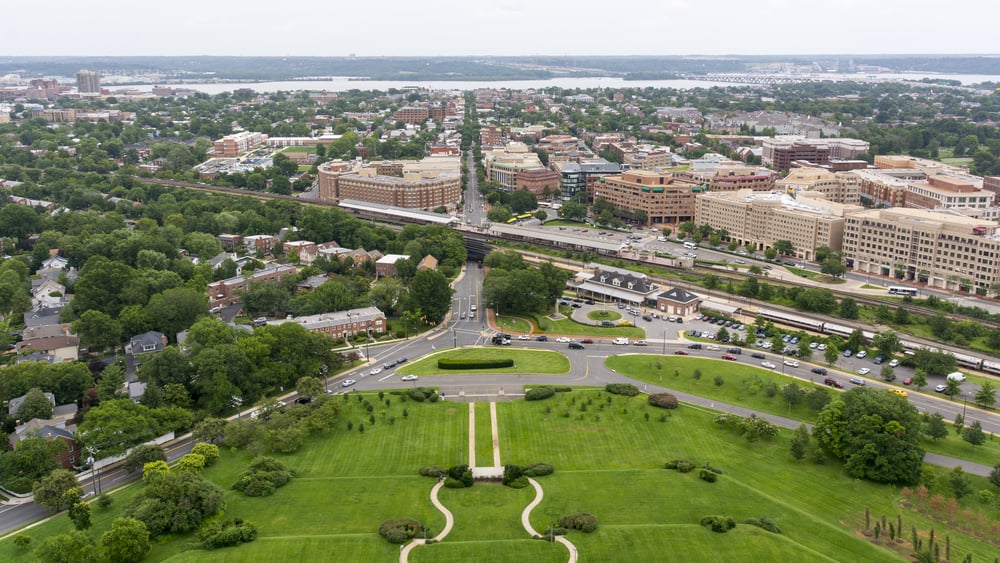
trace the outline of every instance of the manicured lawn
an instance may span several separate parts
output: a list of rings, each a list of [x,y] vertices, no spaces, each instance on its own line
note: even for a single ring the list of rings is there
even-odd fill
[[[612,338],[621,336],[635,338],[645,338],[645,332],[641,327],[603,327],[579,323],[569,318],[557,320],[552,320],[540,315],[535,315],[536,324],[542,332],[549,334],[601,338]]]
[[[596,310],[588,312],[587,316],[590,319],[600,321],[606,320],[610,321],[614,321],[621,319],[622,315],[616,311],[608,310]]]
[[[525,464],[542,461],[555,465],[555,474],[538,479],[545,491],[545,499],[532,515],[532,525],[542,530],[553,517],[579,511],[594,513],[600,524],[595,534],[570,533],[568,538],[578,546],[583,561],[901,561],[909,552],[879,548],[855,533],[863,524],[866,505],[876,519],[884,513],[892,519],[899,512],[898,489],[846,477],[835,460],[819,466],[809,461],[796,462],[788,453],[788,431],[774,441],[749,443],[713,422],[714,413],[681,405],[664,423],[658,417],[666,411],[649,406],[643,396],[632,398],[613,396],[609,406],[606,393],[576,390],[542,401],[498,404],[503,463]],[[954,556],[974,550],[976,561],[983,555],[993,558],[994,548],[930,520],[912,510],[901,511],[905,530],[914,525],[923,532],[934,526],[938,534],[950,533]],[[743,524],[723,536],[698,526],[699,518],[712,514],[729,515],[738,521],[767,514],[784,532],[778,536]],[[689,459],[700,465],[708,462],[725,472],[714,485],[701,481],[695,472],[684,474],[663,469],[662,463],[671,459]],[[970,497],[963,503],[981,510],[982,505]],[[981,478],[973,482],[973,490],[986,486]]]
[[[566,220],[558,219],[553,220],[549,220],[544,223],[544,227],[557,227],[562,226],[576,228],[589,228],[586,223],[575,221]]]
[[[492,431],[489,410],[489,404],[484,402],[475,403],[475,449],[476,455],[475,466],[488,467],[493,466]]]
[[[566,374],[570,368],[569,360],[562,354],[546,350],[529,350],[506,346],[504,347],[470,347],[444,351],[407,364],[396,370],[399,375],[415,374],[420,376],[447,375],[474,373],[492,374],[499,373],[530,374]],[[444,358],[449,359],[485,359],[512,358],[515,366],[508,368],[457,371],[459,370],[442,370],[437,367],[437,361]]]
[[[496,323],[499,328],[504,331],[529,334],[532,333],[533,329],[531,322],[522,317],[506,316],[498,316],[496,319]]]
[[[773,371],[730,361],[678,356],[635,354],[608,357],[606,366],[617,372],[637,380],[702,396],[772,414],[813,422],[818,412],[809,408],[805,401],[790,407],[781,392],[780,387],[794,380],[781,374],[781,364]],[[804,363],[800,368],[785,367],[785,372],[808,378],[810,374]],[[795,380],[806,393],[815,387],[834,391],[821,384],[814,384],[807,381]],[[763,387],[769,382],[775,382],[779,390],[773,397],[767,397]],[[716,386],[714,380],[717,375],[723,377],[723,386]],[[701,370],[701,379],[694,379],[695,370]],[[820,376],[813,375],[818,381]]]
[[[287,153],[291,152],[300,153],[305,153],[316,154],[316,146],[292,146],[285,148],[282,152]]]

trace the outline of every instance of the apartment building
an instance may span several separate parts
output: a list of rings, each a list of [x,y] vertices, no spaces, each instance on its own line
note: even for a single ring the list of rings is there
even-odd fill
[[[925,181],[911,181],[907,183],[906,207],[918,209],[946,209],[959,210],[964,213],[972,215],[996,222],[998,215],[994,202],[996,196],[994,192],[977,187],[975,183],[966,179],[943,175],[929,176]]]
[[[354,200],[406,208],[429,210],[442,206],[448,207],[455,204],[461,197],[461,180],[459,158],[455,156],[435,156],[412,162],[408,161],[382,162],[354,169],[347,163],[335,161],[319,166],[319,195],[321,200],[337,202],[345,200]]]
[[[696,210],[694,221],[698,224],[708,224],[714,229],[725,229],[732,239],[743,245],[754,244],[761,248],[771,247],[777,240],[787,240],[792,243],[797,258],[808,260],[814,259],[816,248],[825,246],[833,250],[841,250],[845,217],[850,213],[859,212],[864,209],[857,205],[846,205],[826,200],[821,193],[801,192],[795,195],[780,192],[756,193],[748,189],[734,192],[704,193],[695,200]]]
[[[729,192],[747,189],[768,192],[774,189],[776,180],[778,176],[776,172],[762,167],[748,166],[742,163],[732,162],[720,162],[704,168],[674,172],[675,176],[689,180],[707,187],[710,192]]]
[[[387,324],[385,314],[376,307],[366,307],[342,311],[333,312],[297,317],[292,319],[272,321],[272,324],[281,324],[286,322],[299,324],[311,332],[318,332],[329,335],[331,338],[338,339],[364,334],[371,336],[381,334],[387,331]]]
[[[411,124],[419,124],[427,121],[430,117],[430,108],[417,106],[407,106],[400,108],[393,114],[392,119],[395,121],[402,121]]]
[[[831,160],[849,160],[868,152],[870,148],[869,143],[862,140],[846,138],[816,139],[790,135],[766,139],[762,142],[762,163],[766,166],[779,170],[789,170],[793,161],[802,160],[821,165],[829,165]]]
[[[820,168],[793,168],[786,177],[776,181],[774,186],[777,191],[787,193],[812,192],[821,193],[827,201],[852,205],[860,205],[861,194],[860,187],[861,181],[859,177],[849,173],[840,172],[836,173]]]
[[[484,152],[483,159],[487,179],[497,183],[504,191],[511,191],[517,188],[517,175],[524,170],[545,168],[542,164],[537,154],[528,150],[527,145],[519,142],[510,142],[502,149]]]
[[[591,199],[604,198],[618,208],[646,212],[646,224],[661,223],[670,224],[694,220],[695,210],[694,202],[696,194],[702,191],[701,185],[676,177],[670,173],[661,173],[643,170],[629,170],[620,175],[602,177],[595,183]]]
[[[503,129],[493,124],[480,128],[480,147],[489,147],[502,146],[505,138]]]
[[[286,277],[296,275],[297,269],[291,265],[279,265],[255,271],[245,276],[238,276],[210,283],[207,287],[210,307],[227,306],[241,301],[238,292],[245,292],[253,282],[257,282],[269,284],[276,284]]]
[[[214,155],[218,157],[237,157],[266,143],[268,139],[267,134],[245,131],[225,136],[218,140],[214,141]]]
[[[908,184],[906,178],[902,178],[886,170],[855,170],[850,173],[858,179],[860,196],[871,205],[878,207],[901,207],[905,206]],[[923,177],[922,172],[918,176]]]
[[[889,208],[854,213],[846,217],[843,251],[848,265],[856,271],[923,283],[933,287],[951,290],[967,289],[985,294],[993,284],[1000,282],[1000,228],[995,222],[968,217],[953,211],[900,208]]]
[[[580,192],[591,194],[598,180],[602,177],[621,174],[622,168],[618,163],[609,162],[603,158],[593,162],[561,162],[553,165],[560,176],[559,189],[562,197],[569,197]]]
[[[76,73],[77,90],[81,94],[98,94],[101,92],[100,81],[100,76],[97,71],[81,70]]]

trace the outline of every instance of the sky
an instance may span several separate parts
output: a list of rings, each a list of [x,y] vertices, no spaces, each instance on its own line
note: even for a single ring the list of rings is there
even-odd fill
[[[0,56],[252,55],[269,56],[435,56],[823,54],[999,54],[1000,44],[995,38],[995,26],[1000,17],[1000,3],[996,0],[697,0],[628,0],[621,2],[586,0],[494,0],[474,2],[450,0],[302,0],[290,2],[252,0],[172,0],[165,2],[124,0],[46,0],[38,9],[61,17],[39,17],[8,11],[0,24]]]

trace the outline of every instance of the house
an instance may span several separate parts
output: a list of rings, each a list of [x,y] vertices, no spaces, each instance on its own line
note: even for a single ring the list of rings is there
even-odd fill
[[[56,362],[75,361],[79,359],[79,338],[75,336],[62,335],[64,336],[56,336],[24,340],[18,343],[16,349],[18,354],[25,352],[41,352],[53,356]]]
[[[136,357],[143,354],[152,354],[162,351],[167,345],[167,338],[164,334],[157,331],[148,331],[148,332],[134,336],[129,341],[125,347],[125,353],[131,356]]]
[[[27,328],[49,325],[56,325],[60,324],[60,314],[62,307],[46,307],[27,312],[23,314],[23,319],[24,323]]]
[[[234,250],[240,247],[242,242],[242,237],[237,234],[221,234],[217,237],[224,250]]]
[[[699,313],[702,298],[681,288],[675,287],[661,293],[656,298],[657,310],[668,315],[675,315],[685,317]]]
[[[296,291],[307,291],[305,292],[313,291],[328,280],[327,275],[314,275],[303,280],[296,284]]]
[[[50,364],[55,362],[55,356],[42,352],[33,352],[23,356],[16,357],[15,364],[19,364],[31,361],[42,361]]]
[[[218,269],[225,260],[229,259],[235,262],[237,258],[235,253],[223,252],[207,260],[206,263],[211,266],[213,270]]]
[[[240,302],[239,292],[247,291],[251,283],[258,282],[269,284],[277,284],[287,276],[296,274],[297,270],[294,266],[285,264],[257,270],[246,276],[241,275],[210,283],[207,287],[210,307],[223,307]]]
[[[378,259],[375,263],[376,275],[379,277],[391,277],[396,275],[396,263],[401,260],[409,259],[409,256],[397,254],[389,254]]]
[[[419,262],[416,269],[419,271],[426,270],[436,270],[438,266],[438,260],[432,255],[428,254]]]
[[[242,246],[248,253],[256,253],[259,251],[268,254],[280,243],[279,239],[270,235],[250,235],[242,238]]]
[[[66,428],[65,421],[57,422],[47,420],[33,419],[22,425],[17,427],[8,439],[8,445],[11,449],[15,448],[17,443],[29,437],[42,437],[49,440],[60,440],[66,447],[56,454],[56,459],[64,469],[72,469],[77,466],[85,459],[80,448],[76,443],[74,434]]]
[[[126,383],[128,397],[136,403],[139,403],[147,387],[147,383],[140,381],[131,381]]]
[[[286,322],[299,324],[309,331],[324,333],[335,339],[364,334],[371,336],[384,333],[387,329],[386,317],[382,311],[375,307],[361,308],[299,317],[295,318],[272,321],[268,324],[280,324]]]
[[[10,417],[14,417],[24,401],[27,395],[23,395],[18,397],[10,399],[8,402],[8,414]],[[43,392],[43,394],[49,401],[54,408],[56,405],[55,397],[53,393],[47,392]]]
[[[42,278],[38,285],[33,286],[32,291],[32,309],[61,307],[69,303],[65,295],[66,290],[65,286],[50,278]]]

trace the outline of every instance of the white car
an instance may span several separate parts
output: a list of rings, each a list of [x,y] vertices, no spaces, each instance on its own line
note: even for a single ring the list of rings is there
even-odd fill
[[[899,365],[899,361],[896,359],[894,359],[889,362],[889,366],[892,367],[896,367]]]
[[[820,345],[816,342],[810,342],[809,347],[811,349],[815,349]]]
[[[375,368],[370,371],[370,375],[377,375],[382,372],[382,368]]]
[[[787,359],[783,361],[784,365],[789,366],[794,368],[798,368],[800,366],[799,362],[794,360]]]
[[[407,382],[411,381],[415,381],[419,379],[417,375],[406,375],[401,378],[401,381]]]
[[[347,379],[342,382],[342,387],[348,387],[354,385],[357,381],[353,379]]]
[[[857,373],[861,375],[866,375],[870,373],[871,371],[869,368],[865,367],[858,369]]]
[[[761,366],[769,369],[773,369],[777,367],[774,363],[767,361],[765,361],[761,363]]]
[[[561,343],[566,343],[570,342],[570,339],[567,337],[558,337],[556,340],[556,342]]]
[[[720,347],[715,345],[707,345],[706,348],[706,350],[712,351],[716,351],[720,350]]]
[[[861,351],[859,351],[856,355],[857,358],[864,358],[867,356],[867,352],[863,350]]]
[[[519,335],[516,340],[520,340],[524,341],[528,340],[531,338],[527,335]]]

